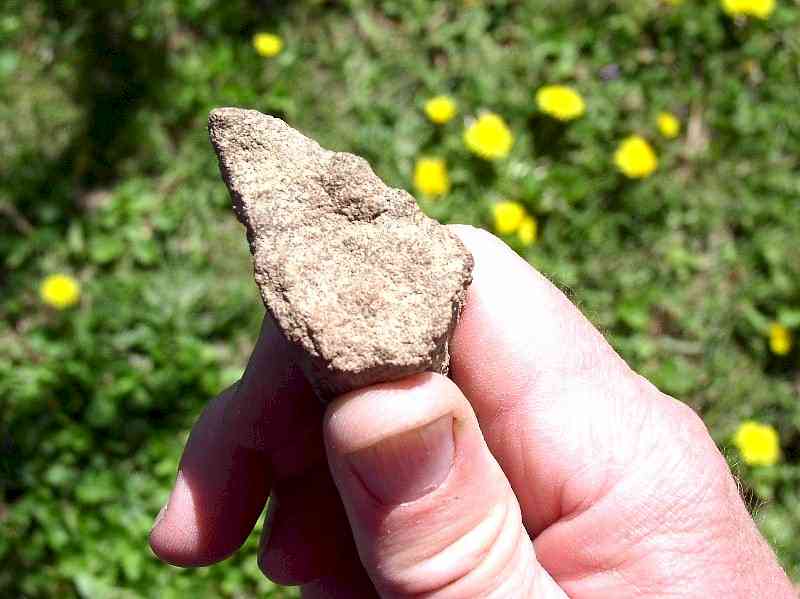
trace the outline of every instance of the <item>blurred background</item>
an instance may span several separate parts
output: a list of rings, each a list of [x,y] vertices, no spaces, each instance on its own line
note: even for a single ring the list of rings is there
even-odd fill
[[[235,219],[205,130],[208,110],[224,104],[248,107],[279,116],[329,147],[362,154],[388,183],[413,191],[427,213],[444,222],[469,223],[491,229],[565,290],[633,366],[663,389],[699,410],[741,481],[743,496],[792,577],[800,579],[800,269],[800,4],[797,0],[374,0],[272,2],[264,0],[5,0],[0,7],[0,597],[130,598],[296,596],[263,580],[255,563],[256,535],[235,558],[206,570],[182,571],[156,562],[145,542],[154,517],[166,499],[188,430],[207,400],[240,376],[263,314],[242,229]]]

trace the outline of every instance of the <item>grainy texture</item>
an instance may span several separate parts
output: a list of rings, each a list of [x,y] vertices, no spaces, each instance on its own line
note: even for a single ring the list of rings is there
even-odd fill
[[[255,277],[267,308],[285,336],[299,349],[299,361],[323,401],[353,389],[426,371],[447,372],[449,361],[448,344],[471,282],[473,257],[454,234],[422,213],[408,192],[387,187],[373,172],[367,162],[356,155],[327,151],[277,118],[249,110],[222,107],[209,114],[209,131],[237,216],[246,227],[255,266]]]

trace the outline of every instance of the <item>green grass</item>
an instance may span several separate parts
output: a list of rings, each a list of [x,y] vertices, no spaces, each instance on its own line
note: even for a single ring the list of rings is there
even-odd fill
[[[500,0],[495,2],[367,1],[271,3],[205,0],[123,1],[111,12],[100,2],[11,0],[0,8],[0,466],[0,595],[34,597],[290,596],[262,579],[254,563],[256,536],[231,562],[187,573],[159,564],[145,546],[149,525],[167,496],[185,435],[205,402],[239,375],[263,312],[252,280],[243,232],[234,220],[205,129],[207,111],[219,105],[247,106],[280,116],[331,148],[361,153],[388,183],[410,189],[414,162],[421,154],[446,157],[454,187],[447,197],[421,206],[439,220],[490,226],[492,201],[517,199],[540,221],[540,241],[519,252],[566,290],[631,364],[663,389],[697,408],[736,469],[762,528],[795,579],[800,576],[800,352],[781,358],[769,352],[766,331],[776,319],[800,334],[800,121],[797,117],[800,53],[800,4],[782,0],[769,20],[731,20],[714,1],[687,0],[677,9],[653,0]],[[502,114],[516,136],[510,157],[491,166],[471,156],[462,143],[465,121],[485,109]],[[784,459],[776,467],[755,469],[743,465],[729,440],[740,422],[751,417],[774,425],[780,433]],[[587,99],[588,113],[575,123],[559,126],[536,111],[535,89],[550,82],[571,84]],[[659,170],[643,182],[627,180],[613,168],[613,153],[620,140],[633,132],[647,136],[660,156]],[[76,275],[83,289],[79,306],[62,312],[49,311],[37,297],[40,279],[56,271]],[[446,92],[459,101],[459,117],[438,129],[421,112],[426,98]],[[280,33],[287,48],[273,60],[255,55],[250,35],[261,30]],[[685,133],[672,141],[659,137],[653,120],[661,109],[680,115]]]

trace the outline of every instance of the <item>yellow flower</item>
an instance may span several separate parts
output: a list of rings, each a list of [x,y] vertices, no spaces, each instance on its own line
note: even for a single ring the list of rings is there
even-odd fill
[[[451,97],[444,95],[440,95],[427,101],[425,105],[425,113],[432,122],[436,124],[445,124],[453,119],[457,112],[457,106],[455,102]]]
[[[621,172],[630,178],[645,178],[651,175],[658,167],[658,159],[651,145],[643,138],[637,135],[633,135],[625,139],[614,154],[614,162]]]
[[[517,236],[521,244],[526,247],[536,243],[538,236],[538,223],[534,216],[526,216],[518,227]]]
[[[501,235],[509,235],[518,232],[528,216],[524,206],[517,202],[511,201],[502,201],[494,204],[492,208],[494,220],[494,228],[497,233]]]
[[[674,114],[667,112],[661,112],[657,118],[657,125],[660,132],[663,136],[669,139],[673,139],[679,136],[681,129],[681,124],[678,118]]]
[[[445,161],[438,158],[420,158],[415,165],[414,174],[414,187],[421,193],[430,197],[435,197],[447,194],[450,189],[450,181]]]
[[[258,54],[264,57],[270,58],[279,54],[282,50],[284,46],[283,39],[278,35],[262,32],[254,35],[252,41],[253,46]]]
[[[753,16],[763,19],[767,18],[774,12],[776,3],[775,0],[751,0],[750,9]]]
[[[513,135],[502,117],[494,113],[488,112],[483,114],[467,128],[464,137],[465,144],[470,151],[487,160],[495,160],[507,157],[514,143]]]
[[[778,323],[774,323],[770,326],[769,333],[769,342],[771,351],[775,354],[781,356],[787,355],[791,352],[793,345],[793,339],[792,332],[786,327]]]
[[[569,121],[578,118],[584,114],[586,109],[585,101],[580,94],[571,87],[560,85],[549,85],[539,89],[536,96],[536,101],[538,106],[541,111],[561,121]]]
[[[750,465],[771,466],[777,463],[780,458],[780,442],[778,434],[774,427],[753,421],[745,421],[738,428],[734,437],[734,442],[741,454],[744,461]]]
[[[721,0],[722,7],[725,12],[732,16],[751,16],[763,19],[768,18],[774,10],[776,4],[775,0]]]
[[[61,310],[71,307],[79,301],[80,295],[80,287],[77,281],[71,276],[62,274],[49,275],[44,279],[40,286],[40,297],[44,303],[57,309]]]

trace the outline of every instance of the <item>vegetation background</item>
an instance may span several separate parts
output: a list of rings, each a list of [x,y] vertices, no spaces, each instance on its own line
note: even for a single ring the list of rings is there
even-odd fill
[[[206,131],[206,113],[218,105],[247,106],[280,116],[329,147],[362,154],[389,183],[411,189],[416,158],[431,154],[447,159],[453,188],[445,198],[420,203],[436,219],[492,227],[492,202],[515,199],[539,220],[539,242],[518,251],[569,293],[630,363],[662,388],[699,410],[739,476],[758,522],[794,578],[800,578],[800,352],[779,356],[770,351],[768,329],[776,321],[796,332],[800,318],[800,2],[780,0],[769,19],[731,18],[715,0],[686,0],[676,5],[654,0],[337,1],[175,0],[6,0],[0,7],[0,591],[3,597],[139,598],[295,596],[263,580],[254,562],[255,539],[227,563],[187,572],[160,564],[147,549],[147,533],[170,488],[185,436],[206,401],[240,375],[263,313],[250,273],[244,233],[233,217]],[[490,164],[470,155],[463,143],[464,124],[484,109],[503,115],[516,140],[509,158]],[[730,439],[748,418],[771,424],[779,433],[783,459],[769,468],[745,465]],[[620,140],[635,132],[649,139],[659,156],[659,170],[645,180],[628,180],[615,169],[612,155]],[[540,85],[570,83],[587,101],[586,115],[562,125],[539,114],[534,98]],[[45,306],[38,290],[44,276],[65,273],[80,282],[80,302],[64,311]],[[422,112],[425,100],[444,92],[458,101],[459,115],[445,126],[433,126]],[[659,137],[654,116],[664,109],[679,115],[685,130],[675,141]],[[268,60],[254,50],[251,36],[262,31],[281,35],[283,52]]]

